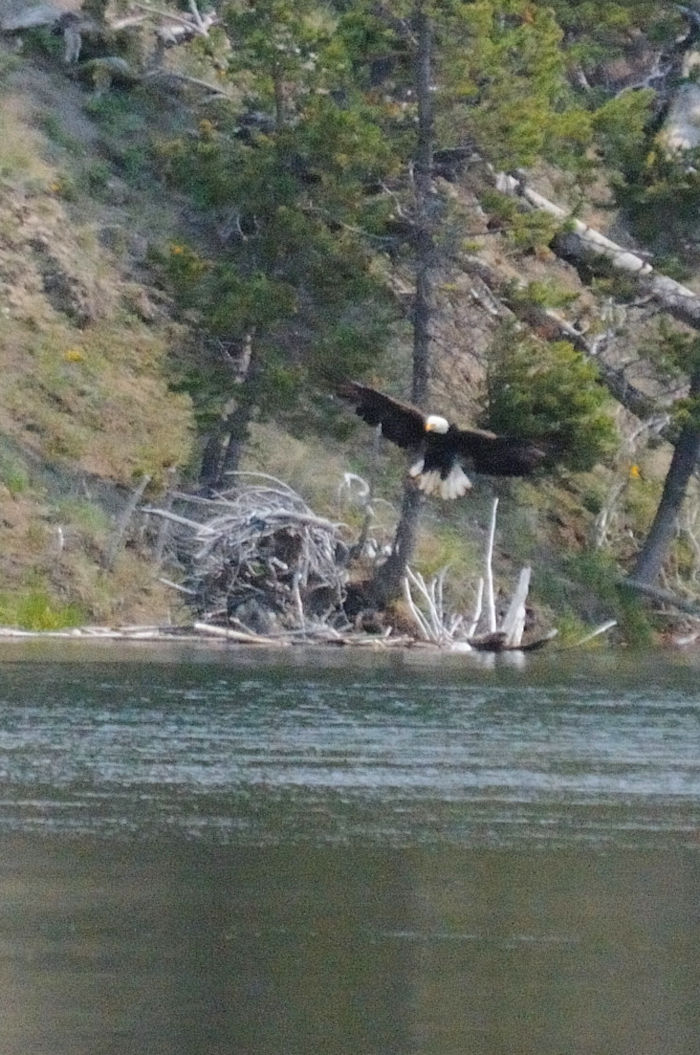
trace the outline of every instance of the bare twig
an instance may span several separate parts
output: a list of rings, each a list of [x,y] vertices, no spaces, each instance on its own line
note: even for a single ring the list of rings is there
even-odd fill
[[[411,592],[407,575],[403,580],[404,596],[410,612],[418,628],[423,639],[427,641],[433,640],[431,629],[429,622],[414,601]]]
[[[617,620],[609,620],[586,635],[577,641],[573,647],[578,647],[588,642],[598,636],[609,631],[617,625]]]
[[[152,70],[147,71],[142,75],[144,79],[167,81],[174,81],[182,83],[189,84],[202,88],[208,91],[213,95],[223,98],[230,98],[229,93],[220,87],[209,82],[169,69],[156,68]]]

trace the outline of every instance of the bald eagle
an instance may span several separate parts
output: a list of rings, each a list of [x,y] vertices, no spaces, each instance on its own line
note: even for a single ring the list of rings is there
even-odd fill
[[[342,384],[338,389],[339,396],[353,404],[357,415],[371,426],[381,425],[382,434],[400,447],[415,452],[417,457],[408,472],[425,495],[438,495],[445,500],[463,496],[473,486],[462,466],[467,462],[479,473],[496,476],[525,476],[531,474],[545,457],[545,452],[529,441],[479,430],[459,428],[440,415],[425,414],[414,406],[402,403],[367,386],[352,381]]]

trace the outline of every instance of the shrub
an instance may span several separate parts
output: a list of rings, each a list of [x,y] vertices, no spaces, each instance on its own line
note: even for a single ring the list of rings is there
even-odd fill
[[[512,332],[501,335],[492,347],[487,368],[487,390],[482,423],[498,432],[522,437],[546,444],[556,462],[576,471],[586,470],[609,456],[617,445],[617,430],[607,408],[609,397],[599,382],[596,370],[568,341],[543,344],[533,339],[527,339],[514,343]]]

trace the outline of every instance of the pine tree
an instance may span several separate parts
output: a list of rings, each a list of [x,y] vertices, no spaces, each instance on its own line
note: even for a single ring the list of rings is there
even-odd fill
[[[299,5],[275,0],[229,16],[228,28],[234,48],[230,75],[247,89],[247,109],[243,115],[225,111],[217,124],[205,120],[191,142],[172,144],[166,156],[168,175],[186,188],[208,214],[220,216],[225,241],[217,255],[181,293],[205,321],[213,353],[202,354],[201,347],[189,361],[186,382],[210,430],[202,470],[205,482],[219,485],[223,474],[235,468],[252,420],[273,414],[281,422],[314,418],[307,393],[327,386],[329,376],[362,373],[383,349],[394,309],[385,283],[372,261],[389,207],[371,194],[371,187],[382,182],[393,167],[393,156],[367,106],[344,91],[347,61],[326,9],[310,2]],[[326,421],[319,401],[317,421]]]

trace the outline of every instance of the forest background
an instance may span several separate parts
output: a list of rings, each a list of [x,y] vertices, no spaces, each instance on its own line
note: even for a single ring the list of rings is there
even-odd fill
[[[641,641],[683,619],[696,623],[699,580],[700,321],[700,86],[697,82],[700,8],[669,3],[397,2],[151,4],[61,0],[46,4],[9,0],[1,16],[0,335],[4,376],[0,399],[0,478],[2,489],[0,623],[40,629],[91,622],[182,621],[188,613],[161,535],[137,505],[167,505],[181,491],[210,495],[230,486],[235,471],[261,471],[288,482],[319,514],[347,523],[348,544],[366,527],[372,542],[353,573],[372,585],[372,603],[393,603],[407,560],[427,577],[448,565],[451,605],[469,608],[483,559],[493,496],[500,497],[496,556],[504,590],[523,562],[533,566],[531,604],[540,623],[578,634],[582,624],[615,617],[625,641]],[[403,484],[405,458],[377,441],[332,395],[337,380],[360,379],[465,423],[548,441],[558,453],[550,473],[531,481],[480,481],[463,502],[421,504]],[[358,480],[371,484],[371,520],[357,495]]]

